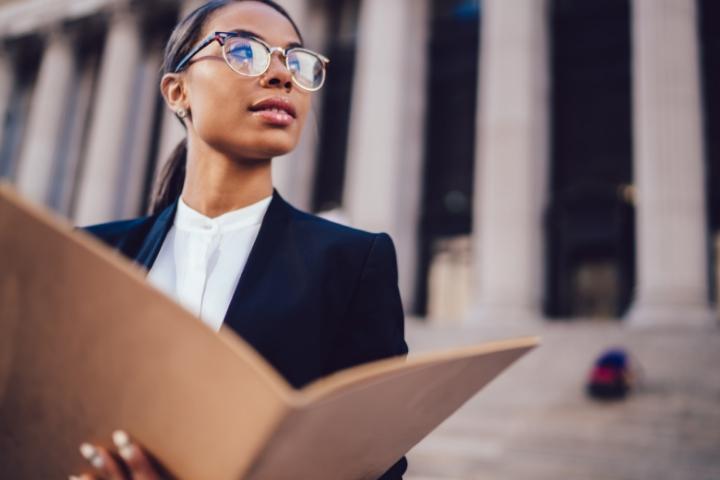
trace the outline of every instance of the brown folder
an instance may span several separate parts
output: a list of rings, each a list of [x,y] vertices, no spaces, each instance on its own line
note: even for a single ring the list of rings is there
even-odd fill
[[[9,187],[0,185],[0,477],[11,479],[65,478],[70,473],[88,470],[76,449],[83,440],[106,444],[113,429],[124,428],[179,479],[375,479],[509,365],[537,344],[536,338],[522,338],[416,356],[384,360],[345,370],[295,391],[251,347],[227,328],[215,333],[145,281],[144,271],[80,231],[21,200]]]

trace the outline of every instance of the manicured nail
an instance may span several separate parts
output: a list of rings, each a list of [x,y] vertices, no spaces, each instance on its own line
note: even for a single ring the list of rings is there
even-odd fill
[[[128,446],[126,447],[120,448],[118,451],[119,455],[125,460],[130,462],[133,458],[133,453],[134,451],[132,446]]]
[[[113,441],[118,448],[121,448],[129,446],[131,442],[129,436],[125,431],[121,430],[117,430],[113,432],[112,437]]]
[[[70,475],[68,478],[68,480],[82,480],[81,477],[73,475]]]
[[[133,450],[131,442],[129,436],[125,431],[121,430],[117,430],[113,432],[112,437],[113,441],[118,448],[118,452],[122,458],[126,460],[130,460],[133,454]]]
[[[79,448],[81,455],[94,467],[101,470],[104,466],[104,462],[102,458],[96,448],[92,445],[88,443],[82,443]]]

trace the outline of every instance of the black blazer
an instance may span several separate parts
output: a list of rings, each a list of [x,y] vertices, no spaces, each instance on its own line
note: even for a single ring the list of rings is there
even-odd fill
[[[295,209],[274,190],[272,198],[227,311],[224,322],[260,353],[296,389],[314,380],[350,366],[407,353],[407,346],[404,340],[404,317],[398,285],[396,255],[392,239],[385,233],[374,234],[340,225]],[[127,257],[149,270],[156,258],[167,234],[173,224],[177,202],[156,215],[86,227],[88,231]],[[382,476],[382,480],[400,479],[408,466],[404,457]]]

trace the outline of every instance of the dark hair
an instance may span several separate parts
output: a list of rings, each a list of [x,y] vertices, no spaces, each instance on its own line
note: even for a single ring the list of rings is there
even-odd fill
[[[180,21],[174,29],[166,45],[162,64],[161,75],[174,72],[176,66],[180,61],[194,46],[199,41],[204,26],[210,16],[218,10],[228,5],[242,1],[255,1],[269,6],[284,16],[291,24],[302,42],[302,36],[297,25],[286,10],[273,0],[211,0],[193,11]],[[182,190],[185,178],[187,151],[187,140],[183,139],[172,152],[164,165],[158,182],[150,202],[150,214],[156,214],[177,200]]]

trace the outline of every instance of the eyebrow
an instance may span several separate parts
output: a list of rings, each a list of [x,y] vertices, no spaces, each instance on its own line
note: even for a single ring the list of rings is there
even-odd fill
[[[246,29],[233,29],[227,31],[230,33],[234,33],[240,36],[244,37],[248,37],[255,38],[265,41],[267,43],[271,43],[261,35]],[[299,42],[291,42],[285,45],[285,49],[298,48],[302,48],[303,44]]]

